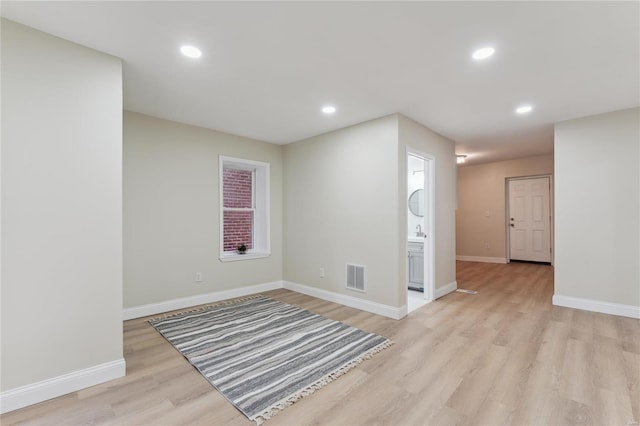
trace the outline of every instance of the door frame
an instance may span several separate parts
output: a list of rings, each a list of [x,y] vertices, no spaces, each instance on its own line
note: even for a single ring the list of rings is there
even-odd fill
[[[550,233],[551,265],[554,265],[555,250],[554,249],[554,189],[553,174],[538,174],[540,175],[518,176],[505,178],[505,234],[506,262],[511,263],[510,252],[510,234],[509,187],[509,182],[511,181],[541,178],[549,178],[549,204],[550,226]]]
[[[427,237],[424,242],[424,299],[430,302],[435,300],[435,166],[435,157],[431,155],[410,147],[406,147],[405,160],[404,193],[405,195],[403,205],[405,218],[408,218],[409,211],[408,206],[407,175],[409,167],[408,164],[409,155],[420,158],[424,161],[424,184],[425,196],[423,197],[425,217],[424,215],[425,231]],[[404,245],[402,245],[404,251],[403,256],[405,260],[405,271],[408,271],[408,242],[407,227],[405,223],[403,233]],[[402,284],[405,292],[407,292],[407,280]]]

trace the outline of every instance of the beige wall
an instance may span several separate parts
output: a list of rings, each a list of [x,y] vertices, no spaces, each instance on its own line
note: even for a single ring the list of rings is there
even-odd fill
[[[436,290],[456,281],[455,259],[456,252],[455,243],[455,175],[456,171],[455,158],[455,143],[434,132],[422,125],[404,116],[399,116],[399,155],[401,159],[399,170],[399,184],[398,191],[399,195],[400,223],[399,240],[402,247],[406,247],[407,235],[407,202],[409,194],[407,194],[407,165],[406,160],[407,148],[412,148],[433,157],[435,169],[435,286]],[[403,266],[400,270],[399,278],[400,282],[406,283],[407,268]],[[401,265],[406,265],[407,257],[405,251],[400,251]],[[402,286],[402,291],[406,296],[406,286]]]
[[[285,194],[285,253],[284,280],[395,307],[406,305],[407,231],[407,146],[435,158],[436,175],[435,262],[435,286],[441,287],[455,282],[455,228],[454,224],[455,184],[454,143],[402,115],[396,114],[285,146],[284,154],[285,166],[284,190]],[[345,288],[345,273],[346,263],[366,265],[367,293],[352,292]],[[325,268],[325,278],[319,276],[319,268]]]
[[[125,111],[124,120],[124,307],[128,308],[268,282],[282,280],[282,147],[263,142]],[[270,163],[271,227],[271,255],[265,258],[223,263],[219,259],[219,208],[218,179],[219,155],[229,156]],[[202,272],[202,283],[195,283],[195,272]]]
[[[122,79],[120,60],[3,19],[1,31],[2,125],[2,239],[2,295],[1,390],[5,391],[102,365],[119,365],[124,374],[122,331]],[[69,391],[72,380],[61,384]],[[41,393],[50,390],[46,387],[37,389]]]
[[[555,295],[639,307],[640,303],[640,124],[640,107],[558,123],[555,127],[556,253],[555,282]]]
[[[398,163],[398,115],[392,115],[284,146],[285,171],[284,176],[285,261],[284,266],[284,280],[395,307],[404,305],[407,300],[401,300],[398,289],[399,254]],[[366,293],[349,290],[345,287],[347,262],[366,266]],[[325,278],[320,278],[319,269],[325,268]]]
[[[470,166],[458,166],[458,208],[456,212],[456,247],[458,256],[488,257],[502,260],[506,259],[505,190],[506,178],[528,176],[554,174],[554,160],[553,155],[544,155]]]

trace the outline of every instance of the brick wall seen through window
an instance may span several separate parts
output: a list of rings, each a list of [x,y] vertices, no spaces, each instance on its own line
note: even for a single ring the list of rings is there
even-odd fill
[[[239,245],[245,244],[248,250],[253,248],[254,223],[254,216],[253,171],[247,170],[229,169],[225,168],[223,171],[223,244],[223,251],[235,251]]]

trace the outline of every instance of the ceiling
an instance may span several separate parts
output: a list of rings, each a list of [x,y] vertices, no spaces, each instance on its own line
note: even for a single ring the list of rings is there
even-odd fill
[[[275,143],[285,144],[392,113],[400,112],[456,142],[456,152],[469,155],[467,165],[553,152],[553,123],[561,121],[640,105],[640,2],[251,2],[54,2],[4,1],[1,16],[123,59],[125,109]],[[496,55],[481,63],[470,58],[475,49],[488,45],[495,47]],[[182,56],[178,50],[182,44],[196,44],[204,53],[197,61]],[[513,110],[525,102],[534,105],[534,111],[520,117]],[[324,104],[334,104],[338,112],[326,117],[320,110]]]

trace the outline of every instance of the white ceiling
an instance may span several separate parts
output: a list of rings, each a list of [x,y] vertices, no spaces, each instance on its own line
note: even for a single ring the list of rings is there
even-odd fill
[[[235,2],[2,2],[1,16],[124,59],[124,109],[280,144],[288,143],[392,113],[399,112],[456,141],[458,153],[469,154],[468,164],[553,152],[553,122],[640,105],[640,2],[625,2]],[[492,44],[497,54],[483,63],[470,59],[475,48]],[[181,44],[195,44],[204,51],[200,60],[189,60],[178,53]],[[528,116],[516,116],[514,107],[529,102],[536,108]],[[328,102],[339,109],[332,117],[324,116],[319,109]]]

